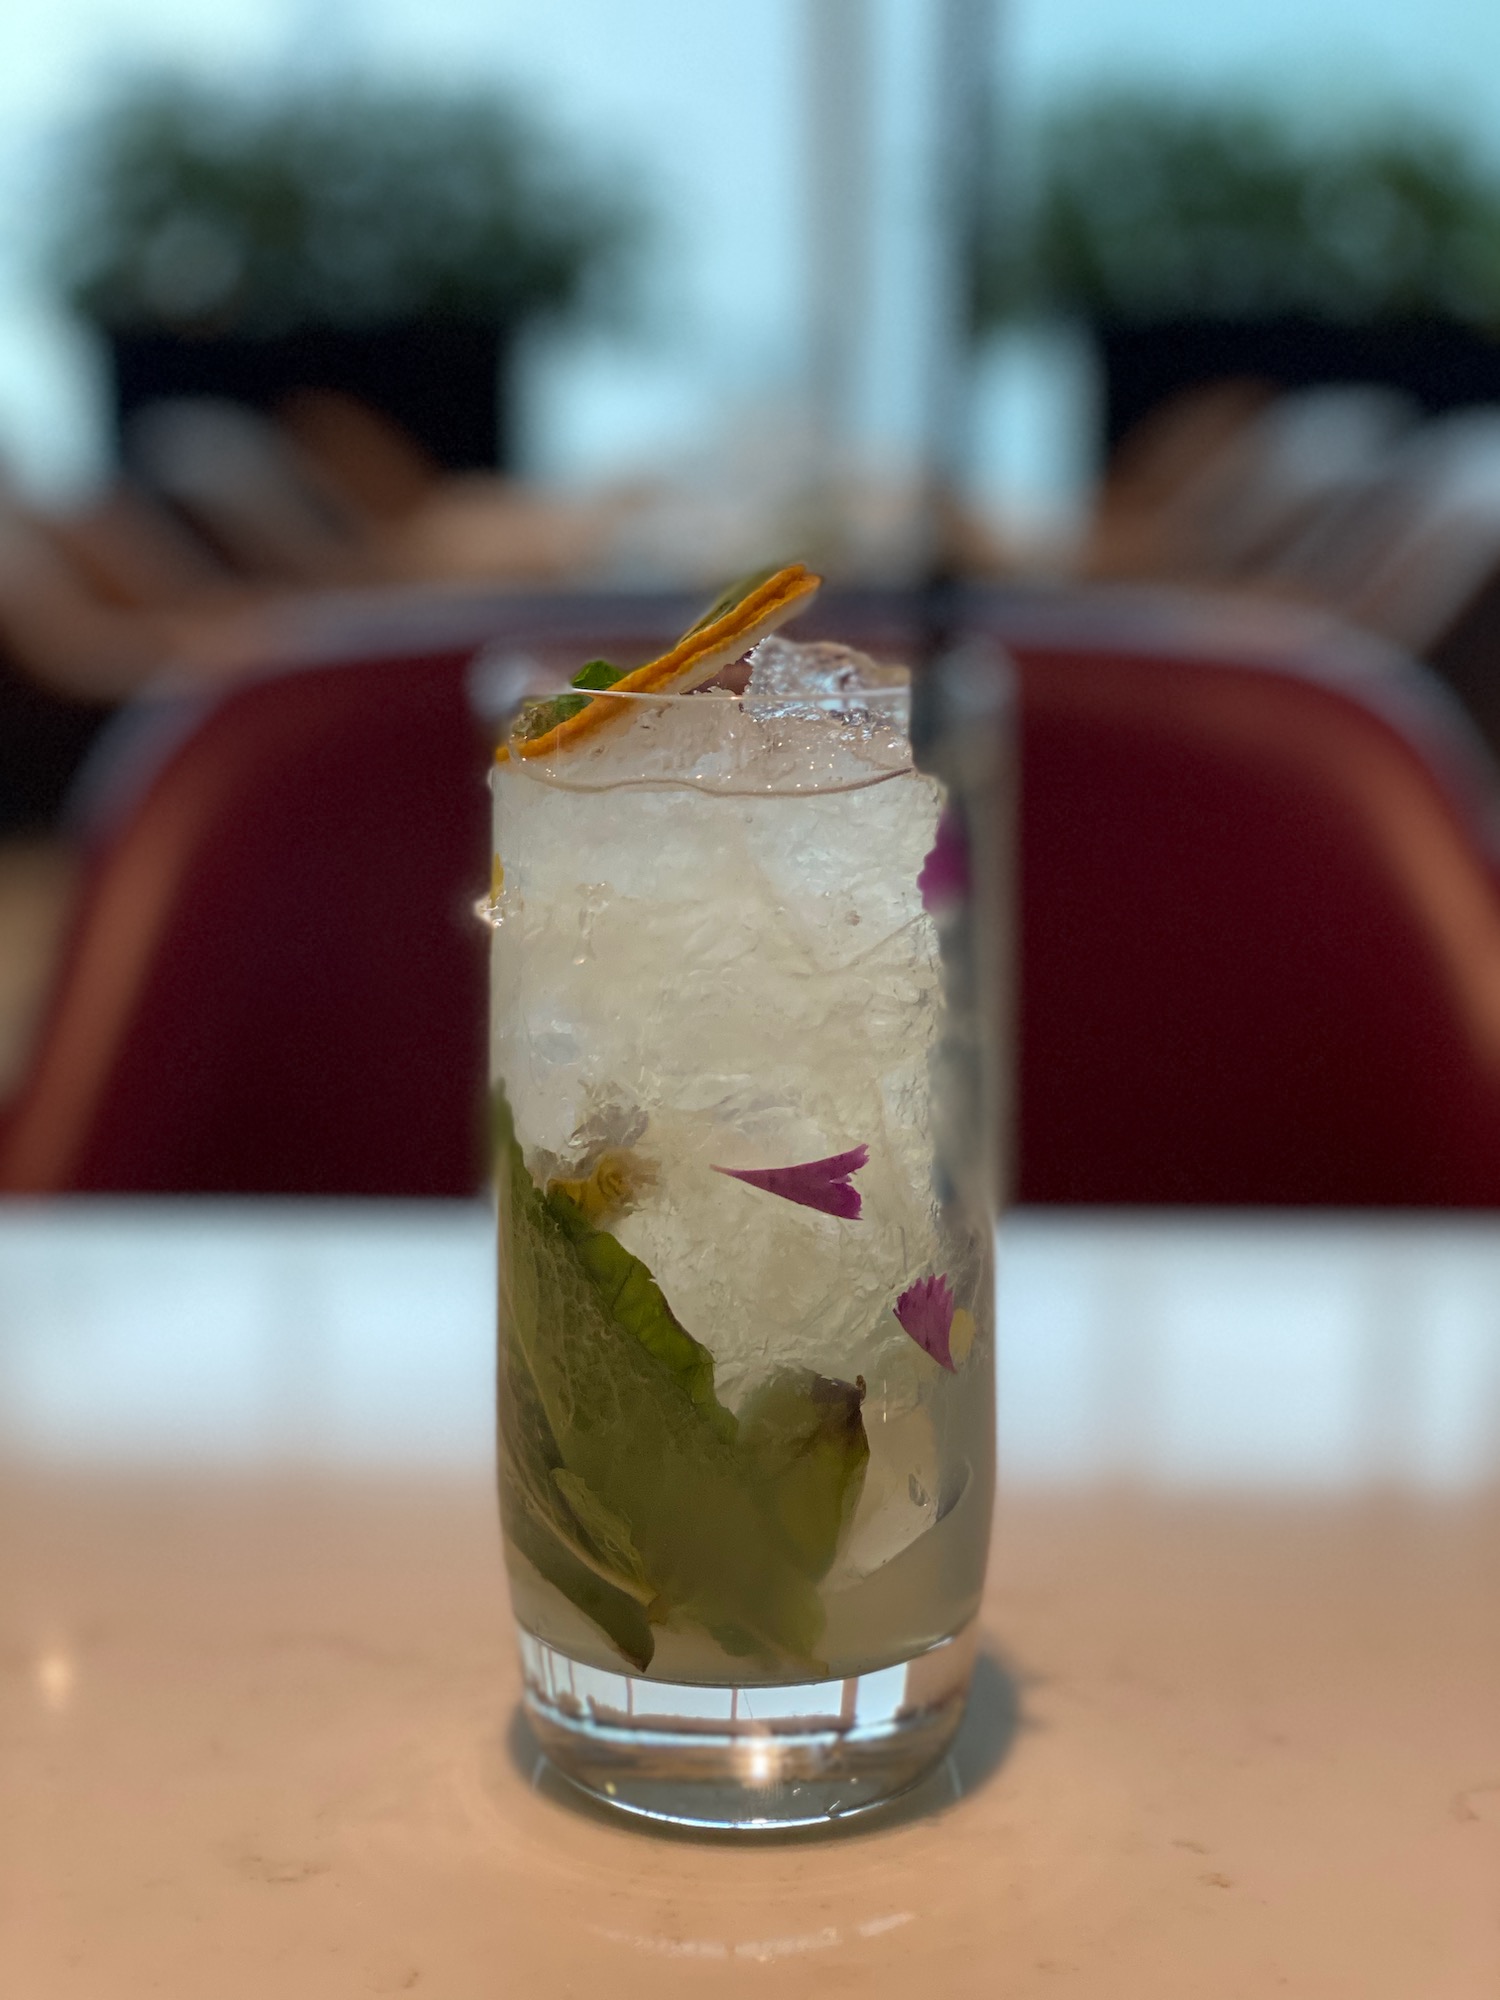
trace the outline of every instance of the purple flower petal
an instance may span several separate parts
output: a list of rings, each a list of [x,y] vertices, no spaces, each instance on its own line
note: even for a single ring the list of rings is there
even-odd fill
[[[850,1183],[850,1176],[866,1165],[870,1153],[867,1145],[861,1145],[849,1151],[812,1162],[780,1168],[739,1170],[716,1167],[712,1170],[799,1204],[847,1219],[859,1219],[862,1211],[861,1194]]]
[[[968,900],[971,888],[970,858],[966,833],[956,808],[950,803],[939,818],[934,845],[926,856],[918,878],[918,886],[925,910],[932,914]]]
[[[950,1337],[955,1315],[955,1299],[946,1276],[936,1275],[917,1280],[902,1293],[894,1308],[895,1316],[905,1332],[932,1358],[950,1372],[957,1372],[950,1346]]]

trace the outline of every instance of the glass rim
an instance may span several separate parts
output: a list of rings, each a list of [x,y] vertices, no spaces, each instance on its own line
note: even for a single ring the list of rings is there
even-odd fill
[[[590,701],[601,699],[625,702],[680,703],[701,701],[704,696],[717,697],[743,705],[746,694],[707,685],[678,693],[643,689],[583,688],[567,683],[559,685],[541,685],[527,688],[512,704],[515,714],[531,703],[581,696]],[[911,698],[912,684],[910,677],[903,680],[872,685],[858,684],[851,688],[812,694],[789,693],[759,698],[767,707],[780,704],[813,708],[830,704],[859,705],[872,699]]]
[[[535,781],[565,791],[589,792],[629,786],[691,790],[711,796],[808,796],[865,788],[914,769],[909,740],[912,688],[909,679],[808,695],[790,694],[763,697],[753,704],[731,690],[702,688],[682,692],[532,687],[513,704],[504,719],[502,741],[508,753],[504,765]],[[704,718],[715,747],[702,746],[709,756],[726,753],[746,728],[804,721],[832,746],[849,748],[850,729],[863,727],[874,738],[901,738],[900,757],[874,759],[867,767],[836,777],[830,772],[781,772],[770,782],[738,767],[720,772],[658,773],[638,765],[634,770],[623,740],[634,727],[624,718],[630,704],[643,715],[675,713],[685,705]],[[619,727],[597,738],[591,733],[575,746],[565,739],[552,741],[558,725],[535,727],[534,715],[567,696],[588,698],[567,719],[582,717],[593,700],[614,698],[620,709]],[[614,737],[615,754],[607,771],[598,771],[586,746]]]

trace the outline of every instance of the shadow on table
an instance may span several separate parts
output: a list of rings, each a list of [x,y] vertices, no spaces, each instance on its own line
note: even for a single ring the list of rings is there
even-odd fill
[[[510,1758],[524,1781],[538,1795],[577,1815],[617,1829],[627,1827],[649,1837],[674,1841],[767,1845],[785,1845],[864,1837],[943,1812],[977,1791],[993,1777],[1009,1755],[1022,1724],[1021,1683],[1016,1673],[993,1651],[981,1650],[976,1660],[969,1699],[959,1730],[945,1759],[914,1787],[884,1805],[823,1826],[741,1831],[677,1827],[612,1810],[570,1782],[545,1757],[519,1706],[512,1719],[506,1740]]]

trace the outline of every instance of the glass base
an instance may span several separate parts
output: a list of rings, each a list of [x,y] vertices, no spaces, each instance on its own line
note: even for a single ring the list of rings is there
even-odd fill
[[[838,1680],[773,1686],[714,1686],[675,1684],[587,1666],[522,1630],[520,1636],[525,1712],[540,1747],[558,1772],[596,1799],[629,1814],[705,1829],[782,1829],[843,1819],[886,1802],[916,1784],[945,1754],[962,1718],[976,1647],[973,1623],[910,1660]]]

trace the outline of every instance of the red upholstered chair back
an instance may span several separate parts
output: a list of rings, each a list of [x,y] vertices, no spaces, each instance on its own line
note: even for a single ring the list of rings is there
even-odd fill
[[[1018,1194],[1026,1202],[1489,1205],[1500,1203],[1500,883],[1486,821],[1485,772],[1422,718],[1420,676],[1375,662],[1341,680],[1301,638],[1258,652],[1218,610],[1162,621],[1092,599],[1046,612],[999,597],[970,608],[1018,661],[1021,768]],[[228,693],[183,735],[100,846],[30,1079],[0,1129],[0,1189],[467,1195],[479,1184],[484,1017],[482,932],[471,913],[486,876],[486,751],[465,703],[465,650],[277,675]],[[579,607],[496,614],[516,650],[643,657],[682,625],[681,606]],[[910,653],[910,606],[855,600],[819,607],[818,623],[857,642]]]
[[[1493,1205],[1500,1201],[1500,885],[1482,773],[1445,732],[1424,722],[1417,675],[1352,682],[1276,666],[1029,643],[1018,644],[1021,686],[1019,1198],[1038,1203]]]
[[[0,1128],[0,1189],[16,1192],[86,1191],[397,1195],[468,1195],[481,1184],[484,945],[472,906],[487,876],[486,749],[465,698],[466,652],[437,657],[312,668],[247,683],[217,700],[181,737],[99,845],[30,1076]]]

